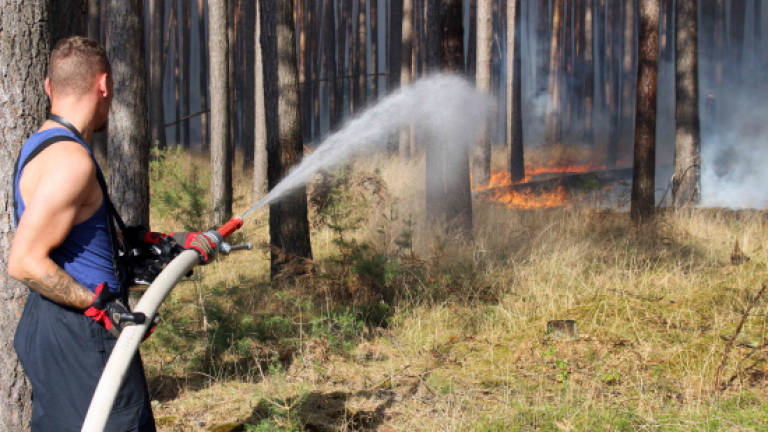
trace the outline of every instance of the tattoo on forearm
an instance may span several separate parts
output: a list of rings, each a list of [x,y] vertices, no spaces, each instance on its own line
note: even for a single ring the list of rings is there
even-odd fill
[[[57,303],[77,308],[86,308],[90,304],[93,294],[89,290],[78,283],[61,268],[57,268],[52,272],[47,273],[39,278],[25,278],[22,281],[26,286],[47,298]]]

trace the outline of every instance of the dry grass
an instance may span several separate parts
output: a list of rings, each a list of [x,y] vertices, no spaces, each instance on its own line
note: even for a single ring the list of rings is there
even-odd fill
[[[179,285],[161,310],[168,318],[143,351],[155,398],[154,408],[161,430],[202,430],[235,421],[252,431],[325,430],[435,431],[570,430],[762,430],[768,419],[768,298],[758,301],[735,343],[724,370],[725,390],[713,392],[715,376],[727,340],[733,333],[747,305],[766,279],[768,220],[763,212],[702,211],[660,214],[653,226],[631,229],[627,214],[586,209],[516,211],[476,202],[474,242],[442,237],[424,221],[422,160],[406,164],[380,157],[356,163],[355,172],[377,173],[387,186],[386,200],[364,207],[365,224],[344,234],[399,265],[385,284],[395,293],[383,326],[365,321],[364,306],[375,303],[382,290],[356,267],[344,269],[333,231],[323,225],[311,233],[316,272],[292,285],[269,286],[266,249],[229,256],[198,270],[192,280]],[[560,340],[545,334],[547,320],[576,319],[579,337]],[[267,242],[266,211],[262,211],[244,228],[244,238],[257,243]],[[236,212],[248,207],[248,181],[238,175]],[[735,240],[752,260],[740,266],[729,264]],[[413,257],[396,240],[412,230]],[[174,221],[167,218],[157,224],[170,228]]]

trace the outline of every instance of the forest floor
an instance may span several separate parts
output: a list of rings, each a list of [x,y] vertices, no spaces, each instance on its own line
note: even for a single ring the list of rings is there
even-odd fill
[[[310,189],[313,258],[310,273],[292,281],[270,284],[267,215],[263,210],[248,222],[238,238],[256,243],[258,248],[218,259],[177,286],[160,310],[163,322],[142,348],[156,418],[160,431],[505,431],[509,430],[596,431],[739,431],[768,430],[768,293],[754,299],[766,281],[768,218],[762,211],[715,211],[661,212],[653,224],[634,230],[626,213],[585,208],[515,211],[489,203],[475,202],[473,240],[447,237],[425,222],[421,160],[406,164],[379,158],[314,182]],[[153,168],[153,229],[175,230],[202,222],[197,215],[205,202],[203,176],[187,177],[189,159],[168,152]],[[546,333],[549,320],[575,320],[578,335],[567,336]],[[236,175],[236,214],[250,203],[248,179]],[[732,258],[735,241],[744,255]]]

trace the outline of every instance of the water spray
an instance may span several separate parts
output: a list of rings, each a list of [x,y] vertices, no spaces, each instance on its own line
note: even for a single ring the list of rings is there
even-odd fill
[[[493,102],[488,96],[477,92],[471,83],[455,75],[436,75],[395,91],[351,121],[343,128],[329,136],[315,151],[306,157],[266,195],[240,216],[236,216],[214,231],[209,232],[209,238],[215,238],[215,248],[224,255],[232,251],[250,249],[250,243],[233,246],[223,241],[242,227],[245,219],[258,209],[282,198],[294,188],[306,184],[315,173],[332,168],[351,157],[380,147],[386,143],[389,136],[405,127],[413,125],[440,142],[448,154],[455,154],[459,151],[467,151],[467,146],[474,141],[476,130],[493,111]],[[102,432],[108,420],[112,407],[129,365],[152,319],[148,319],[142,324],[129,326],[123,329],[111,354],[94,394],[81,430],[85,432]],[[171,290],[200,260],[195,250],[185,250],[169,263],[149,287],[136,306],[135,312],[154,317],[159,307]]]

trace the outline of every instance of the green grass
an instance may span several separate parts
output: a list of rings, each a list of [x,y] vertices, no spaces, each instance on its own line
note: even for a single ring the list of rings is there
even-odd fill
[[[516,211],[486,203],[476,203],[474,240],[448,238],[425,222],[421,182],[398,162],[378,159],[311,188],[311,195],[323,192],[333,205],[312,208],[313,273],[289,283],[269,284],[266,248],[227,257],[195,271],[194,277],[178,285],[161,309],[163,320],[158,331],[142,348],[161,430],[201,430],[232,422],[250,431],[338,430],[489,431],[514,430],[667,431],[768,430],[768,298],[758,300],[727,358],[723,374],[727,389],[715,391],[715,373],[745,308],[766,279],[768,220],[762,212],[703,211],[659,214],[654,224],[635,230],[624,213],[583,209]],[[579,338],[555,339],[546,334],[547,320],[576,319]],[[243,237],[258,243],[267,241],[266,211],[261,211],[243,228]],[[153,225],[170,229],[182,222],[172,213],[153,208]],[[740,266],[730,265],[730,253],[736,240],[752,261]],[[246,180],[235,191],[237,210],[248,207]]]

